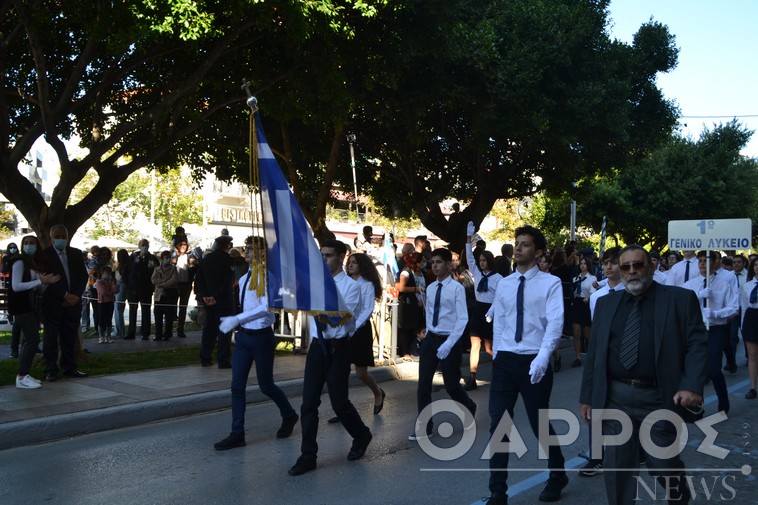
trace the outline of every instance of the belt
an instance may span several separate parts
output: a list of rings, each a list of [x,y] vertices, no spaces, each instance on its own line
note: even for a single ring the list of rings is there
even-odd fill
[[[641,389],[650,389],[659,387],[657,381],[649,381],[634,379],[628,379],[614,378],[613,380],[626,384],[634,388]]]
[[[426,336],[428,337],[432,337],[437,339],[443,341],[447,339],[449,335],[444,335],[432,332],[427,331]]]
[[[240,327],[237,331],[243,333],[251,335],[254,335],[266,333],[270,331],[270,327],[268,327],[257,329],[249,329]]]

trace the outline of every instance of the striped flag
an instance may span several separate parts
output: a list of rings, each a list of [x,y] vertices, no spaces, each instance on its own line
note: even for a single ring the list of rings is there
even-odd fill
[[[384,238],[384,244],[383,257],[382,261],[388,271],[388,277],[391,276],[391,282],[393,286],[397,279],[399,272],[399,267],[397,263],[394,247],[390,239],[390,233],[385,231]],[[389,278],[385,281],[390,282]]]
[[[340,324],[349,319],[350,314],[321,255],[319,247],[305,218],[267,142],[259,120],[256,115],[259,167],[264,234],[267,244],[267,289],[270,308],[294,311],[305,311],[314,316],[327,316],[319,319],[332,325]]]

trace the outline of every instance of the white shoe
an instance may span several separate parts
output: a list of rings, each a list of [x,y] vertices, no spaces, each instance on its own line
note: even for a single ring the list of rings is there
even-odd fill
[[[104,337],[100,337],[98,343],[100,344],[107,343],[106,339]]]
[[[22,378],[16,377],[16,387],[20,389],[36,389],[41,387],[41,383],[27,374]]]

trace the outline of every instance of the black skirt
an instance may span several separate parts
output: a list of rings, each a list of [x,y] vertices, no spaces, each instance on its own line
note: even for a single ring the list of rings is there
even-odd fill
[[[758,309],[752,308],[748,308],[745,313],[745,314],[742,326],[742,334],[745,342],[758,343]]]
[[[572,314],[572,323],[581,325],[582,326],[591,326],[591,314],[589,304],[584,302],[583,298],[574,296],[571,314]]]
[[[351,362],[357,366],[367,367],[375,365],[373,347],[373,333],[370,319],[360,328],[356,331],[350,339],[350,350]]]
[[[493,323],[488,323],[485,318],[487,312],[490,308],[491,304],[477,301],[474,309],[472,318],[470,321],[470,334],[484,339],[493,340]]]

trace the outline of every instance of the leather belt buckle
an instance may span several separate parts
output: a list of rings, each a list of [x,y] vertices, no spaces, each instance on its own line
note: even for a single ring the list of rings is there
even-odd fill
[[[635,379],[615,379],[630,386],[634,388],[641,389],[649,389],[656,388],[658,385],[656,381],[647,381]]]

